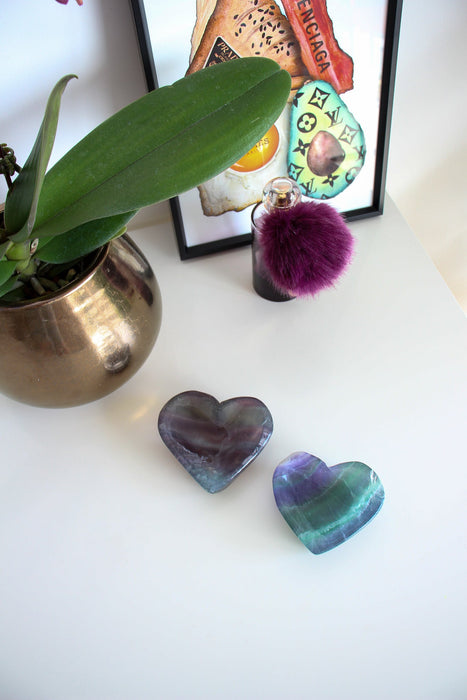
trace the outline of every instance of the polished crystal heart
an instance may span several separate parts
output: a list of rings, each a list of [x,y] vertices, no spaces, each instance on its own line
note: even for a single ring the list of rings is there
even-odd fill
[[[273,422],[270,412],[262,402],[252,397],[239,397],[219,402],[211,395],[196,391],[188,391],[177,395],[167,402],[159,414],[158,427],[161,438],[170,451],[198,483],[210,493],[215,493],[227,487],[235,477],[253,461],[268,442],[273,430]]]
[[[356,533],[374,517],[381,507],[384,500],[384,490],[378,475],[365,464],[356,461],[343,463],[329,467],[319,458],[305,452],[297,452],[292,454],[278,465],[273,476],[273,491],[277,506],[286,521],[297,536],[313,554],[319,554],[334,548]]]

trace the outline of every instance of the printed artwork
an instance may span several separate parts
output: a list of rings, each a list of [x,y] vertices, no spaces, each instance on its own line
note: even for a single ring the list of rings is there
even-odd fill
[[[364,135],[362,129],[336,91],[328,82],[318,80],[305,84],[294,96],[291,114],[289,151],[287,165],[289,177],[296,181],[304,195],[310,198],[326,200],[333,198],[354,182],[364,163],[366,152]]]
[[[296,181],[304,198],[326,200],[341,212],[371,209],[374,199],[384,49],[388,0],[177,0],[176,13],[161,12],[162,0],[144,0],[159,85],[165,85],[211,64],[249,56],[262,56],[274,59],[291,75],[292,85],[288,103],[277,121],[263,138],[239,161],[218,176],[178,198],[180,215],[187,247],[193,247],[246,234],[250,231],[250,217],[253,206],[261,200],[263,187],[273,177],[287,175]]]
[[[273,176],[287,174],[296,181],[304,195],[309,198],[330,199],[339,194],[354,181],[364,163],[366,150],[362,128],[347,107],[341,94],[353,89],[353,59],[341,49],[335,36],[325,0],[283,0],[284,13],[273,0],[203,0],[197,3],[196,23],[192,35],[190,63],[187,73],[191,73],[211,64],[235,59],[241,56],[263,56],[275,59],[292,76],[292,89],[289,103],[279,121],[251,151],[228,171],[198,188],[205,216],[219,215],[231,210],[240,211],[259,200],[263,185]]]

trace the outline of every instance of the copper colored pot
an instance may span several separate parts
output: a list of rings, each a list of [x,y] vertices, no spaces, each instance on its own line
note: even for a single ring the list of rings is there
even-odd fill
[[[85,276],[62,291],[45,296],[38,300],[16,303],[0,302],[0,392],[27,404],[48,407],[69,407],[93,401],[112,392],[133,376],[147,358],[157,338],[161,321],[161,300],[158,285],[148,261],[128,236],[124,236],[109,243],[100,251],[94,264]]]

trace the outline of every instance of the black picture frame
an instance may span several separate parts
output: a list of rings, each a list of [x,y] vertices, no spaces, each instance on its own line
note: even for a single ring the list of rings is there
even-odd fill
[[[375,161],[372,194],[372,200],[369,205],[342,211],[343,216],[349,221],[376,216],[383,214],[392,111],[402,6],[402,0],[386,0],[386,16],[384,34],[384,47],[382,52],[381,85],[375,154]],[[238,233],[201,243],[191,244],[187,238],[179,196],[169,200],[180,257],[184,260],[228,250],[251,243],[252,237],[251,232]],[[156,65],[157,46],[154,47],[148,23],[146,10],[149,4],[161,0],[130,0],[146,83],[149,92],[159,87]],[[162,15],[160,22],[165,21]]]

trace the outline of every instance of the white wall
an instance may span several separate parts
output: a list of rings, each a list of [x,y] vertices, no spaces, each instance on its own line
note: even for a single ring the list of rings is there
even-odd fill
[[[72,0],[65,6],[53,0],[17,0],[13,2],[0,1],[0,27],[8,27],[13,52],[10,57],[5,49],[7,42],[2,41],[0,68],[1,90],[0,95],[0,140],[9,143],[15,150],[19,162],[24,162],[33,144],[50,89],[63,74],[74,73],[79,77],[69,83],[63,96],[57,135],[51,161],[54,162],[92,128],[119,109],[145,92],[145,83],[139,58],[138,47],[128,0],[85,0],[81,8]],[[5,190],[3,182],[0,198]]]
[[[405,0],[403,7],[387,179],[387,190],[437,266],[463,308],[467,313],[467,171],[467,0],[448,0],[441,3],[434,0]]]
[[[435,0],[404,0],[387,181],[388,191],[436,264],[467,312],[467,198],[463,189],[467,183],[464,168],[467,152],[466,124],[467,100],[465,69],[467,58],[465,31],[467,27],[467,3],[463,0],[440,3]],[[63,99],[58,132],[52,163],[89,130],[118,109],[145,92],[145,84],[128,0],[85,0],[81,8],[72,0],[66,6],[50,0],[0,0],[2,39],[0,70],[0,139],[14,146],[19,162],[24,162],[34,140],[48,93],[58,78],[67,73],[77,73],[79,80],[70,82]],[[0,183],[0,202],[5,198],[5,186]]]

